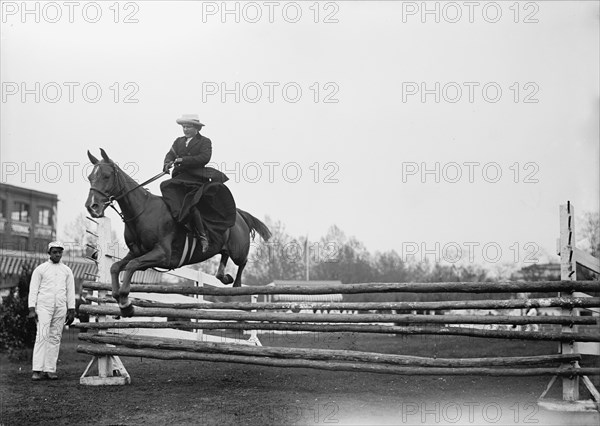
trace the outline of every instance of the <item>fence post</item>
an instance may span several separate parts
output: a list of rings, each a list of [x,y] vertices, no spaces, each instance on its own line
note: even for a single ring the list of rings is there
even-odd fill
[[[560,206],[560,249],[561,271],[561,280],[576,280],[576,263],[573,257],[573,248],[575,245],[575,220],[574,207],[569,203]],[[579,375],[572,378],[566,377],[562,377],[563,389],[563,400],[568,401],[577,401],[579,398]],[[566,343],[561,343],[561,353],[566,354],[575,353],[575,345],[573,341]],[[562,308],[562,315],[578,315],[574,309]],[[572,327],[578,326],[562,326],[562,332],[570,332]],[[577,361],[574,365],[578,366]]]

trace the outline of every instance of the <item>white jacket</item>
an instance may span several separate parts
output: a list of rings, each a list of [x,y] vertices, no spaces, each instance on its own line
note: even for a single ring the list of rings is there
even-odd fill
[[[28,302],[28,306],[36,308],[38,307],[53,308],[67,305],[67,309],[75,309],[75,294],[74,277],[70,268],[61,262],[55,264],[50,259],[48,261],[38,266],[33,272],[31,279]]]

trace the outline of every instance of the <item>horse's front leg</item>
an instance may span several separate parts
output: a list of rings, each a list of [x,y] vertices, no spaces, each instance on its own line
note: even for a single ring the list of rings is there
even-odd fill
[[[157,266],[163,266],[168,264],[168,255],[166,250],[162,246],[157,246],[151,251],[141,256],[130,260],[124,268],[125,270],[123,281],[119,291],[118,300],[122,317],[131,317],[134,313],[134,308],[129,299],[130,287],[131,279],[134,273],[138,270],[144,270],[150,267]]]
[[[118,302],[119,298],[119,286],[120,288],[119,280],[119,276],[120,272],[124,270],[127,265],[134,257],[131,251],[122,259],[112,264],[110,270],[112,290],[112,295],[114,299]]]

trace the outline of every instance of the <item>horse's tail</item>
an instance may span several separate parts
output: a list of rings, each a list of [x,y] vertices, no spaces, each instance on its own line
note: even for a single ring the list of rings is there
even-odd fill
[[[253,216],[249,213],[238,208],[237,210],[244,220],[250,229],[251,235],[254,240],[256,231],[264,241],[268,241],[271,236],[272,236],[271,232],[265,224],[261,221]]]

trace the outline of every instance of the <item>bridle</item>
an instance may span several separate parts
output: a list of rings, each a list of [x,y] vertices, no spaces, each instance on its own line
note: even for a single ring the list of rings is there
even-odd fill
[[[90,191],[94,191],[108,199],[104,203],[105,208],[109,206],[114,209],[125,223],[132,221],[141,215],[145,211],[147,202],[145,202],[141,211],[131,218],[125,218],[123,214],[117,210],[113,203],[118,201],[123,198],[131,192],[141,187],[150,183],[166,174],[165,172],[161,172],[161,173],[134,187],[116,196],[108,194],[101,190],[92,186],[90,187]],[[109,192],[115,193],[123,191],[123,187],[120,183],[120,180],[118,174],[118,168],[115,164],[103,163],[113,168],[113,175],[114,181],[113,186]],[[118,190],[114,192],[114,185],[119,184]],[[100,163],[96,165],[100,168]]]

